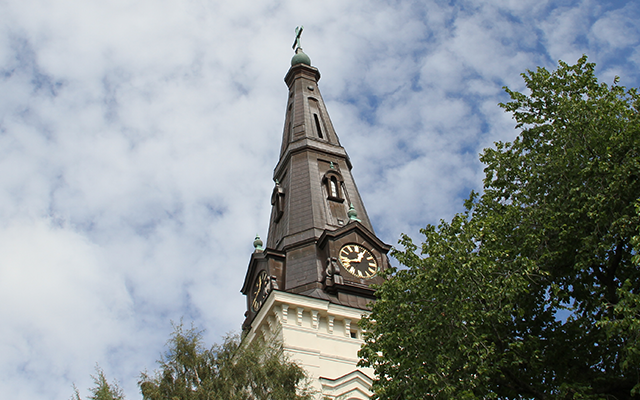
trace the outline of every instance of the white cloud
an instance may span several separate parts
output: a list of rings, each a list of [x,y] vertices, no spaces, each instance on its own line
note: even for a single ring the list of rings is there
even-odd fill
[[[102,249],[71,230],[54,226],[51,221],[22,219],[14,220],[0,229],[0,301],[2,305],[0,316],[4,322],[0,328],[2,362],[0,368],[4,377],[0,392],[13,394],[18,398],[35,398],[47,396],[47,386],[57,389],[58,383],[52,381],[69,374],[76,375],[88,366],[81,361],[89,357],[100,360],[109,346],[119,346],[131,332],[132,310],[125,283],[119,275],[113,274],[105,260]],[[34,378],[33,385],[25,385],[24,378]],[[57,396],[65,394],[52,392]]]
[[[600,42],[612,50],[633,46],[634,47],[638,46],[640,31],[637,22],[639,7],[629,4],[623,8],[614,10],[607,12],[592,25],[591,32],[595,40]]]

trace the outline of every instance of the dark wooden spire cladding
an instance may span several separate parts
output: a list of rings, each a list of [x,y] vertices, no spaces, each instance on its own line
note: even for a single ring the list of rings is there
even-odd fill
[[[369,285],[382,282],[378,272],[388,267],[387,251],[391,248],[376,237],[374,231],[351,173],[352,166],[345,149],[341,146],[328,114],[318,86],[320,74],[316,68],[302,63],[292,66],[284,79],[289,89],[280,159],[274,171],[274,190],[271,198],[272,210],[265,250],[257,249],[252,256],[242,290],[247,297],[247,318],[243,327],[248,329],[253,318],[259,310],[254,299],[263,297],[270,291],[277,290],[325,300],[332,303],[365,310],[374,297],[374,292]],[[347,213],[352,204],[357,214],[357,219],[351,219]],[[263,270],[269,277],[269,287],[265,287]]]

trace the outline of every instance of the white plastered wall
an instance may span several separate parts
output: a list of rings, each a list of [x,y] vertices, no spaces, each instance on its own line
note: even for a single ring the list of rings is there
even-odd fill
[[[357,309],[336,305],[327,301],[273,290],[253,322],[246,340],[250,342],[258,335],[262,335],[265,340],[281,340],[287,353],[307,371],[312,380],[312,384],[319,394],[318,399],[365,400],[371,397],[370,388],[374,371],[369,368],[356,367],[359,359],[357,354],[362,344],[361,333],[358,323],[364,311]]]

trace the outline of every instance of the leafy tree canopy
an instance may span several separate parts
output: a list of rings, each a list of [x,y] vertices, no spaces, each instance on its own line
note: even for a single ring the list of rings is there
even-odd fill
[[[599,84],[592,65],[584,56],[574,66],[561,62],[554,72],[542,68],[522,74],[530,94],[522,94],[505,88],[512,101],[499,105],[512,114],[521,132],[513,142],[497,144],[481,153],[481,161],[486,165],[483,195],[472,193],[465,205],[466,211],[437,227],[429,225],[421,231],[426,237],[420,248],[404,235],[400,242],[405,250],[393,250],[393,256],[408,269],[389,271],[389,279],[379,289],[371,315],[362,322],[366,332],[361,365],[374,367],[378,375],[373,388],[378,399],[488,399],[627,399],[640,397],[640,322],[639,214],[634,207],[640,196],[640,98],[636,90],[614,85]]]
[[[144,400],[212,400],[216,399],[233,400],[308,400],[313,398],[305,371],[286,356],[281,345],[267,343],[257,340],[250,344],[242,343],[237,335],[230,335],[225,338],[222,345],[217,345],[207,348],[203,345],[201,332],[194,328],[185,329],[182,323],[176,326],[167,344],[168,349],[159,361],[159,369],[153,373],[142,372],[139,383]],[[95,387],[91,389],[90,400],[123,400],[124,396],[116,384],[108,384],[103,372],[99,369],[98,376],[94,377]],[[76,388],[73,400],[81,400]]]
[[[139,383],[144,399],[149,400],[203,400],[208,399],[243,400],[251,399],[258,400],[304,400],[312,398],[306,382],[306,375],[302,368],[287,358],[281,346],[268,344],[257,340],[248,345],[241,343],[238,336],[227,336],[222,345],[215,345],[208,350],[202,345],[200,332],[193,328],[185,330],[182,325],[178,325],[168,343],[169,350],[159,362],[160,368],[154,375],[142,374]]]
[[[89,400],[124,400],[124,396],[123,392],[116,382],[109,383],[104,372],[100,367],[96,367],[97,376],[92,376],[95,385],[90,391]],[[74,394],[71,400],[81,400],[80,394],[78,389],[74,387]]]

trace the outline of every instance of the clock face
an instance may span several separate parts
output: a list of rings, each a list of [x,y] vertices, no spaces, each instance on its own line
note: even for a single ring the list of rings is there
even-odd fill
[[[261,307],[270,292],[271,287],[271,283],[267,272],[263,270],[259,274],[255,280],[251,294],[252,298],[251,308],[253,312],[257,312]]]
[[[372,277],[377,273],[378,269],[377,261],[370,251],[358,244],[347,244],[340,249],[339,256],[339,260],[347,272],[359,278],[367,279]]]

